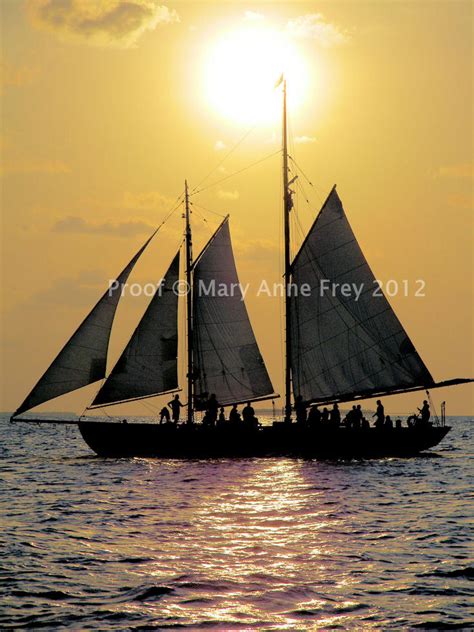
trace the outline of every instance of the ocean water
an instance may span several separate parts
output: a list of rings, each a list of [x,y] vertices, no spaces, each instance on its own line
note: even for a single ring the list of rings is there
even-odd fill
[[[438,448],[419,458],[337,463],[284,459],[192,461],[139,459],[105,460],[93,456],[74,427],[9,424],[4,415],[0,420],[2,555],[0,563],[1,629],[143,630],[176,628],[232,630],[421,629],[474,629],[472,538],[469,521],[472,513],[474,423],[466,418],[449,418],[453,429]]]

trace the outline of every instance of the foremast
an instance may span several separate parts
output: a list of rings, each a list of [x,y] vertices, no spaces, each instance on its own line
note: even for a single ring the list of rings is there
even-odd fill
[[[292,409],[291,400],[291,321],[290,298],[291,282],[290,237],[290,215],[292,204],[291,192],[289,186],[289,179],[287,129],[287,100],[286,79],[283,79],[283,109],[282,132],[283,174],[283,197],[284,219],[284,265],[285,299],[285,413],[284,417],[286,422],[291,423],[291,413]]]
[[[190,208],[188,186],[186,179],[185,184],[185,264],[186,286],[186,314],[187,346],[187,424],[193,424],[193,328],[192,317],[193,310],[192,299],[192,269],[193,265],[192,256],[192,236],[190,218]]]

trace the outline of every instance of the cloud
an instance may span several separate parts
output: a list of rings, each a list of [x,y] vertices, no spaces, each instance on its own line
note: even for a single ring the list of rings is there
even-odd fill
[[[470,179],[474,178],[474,163],[462,163],[453,165],[443,166],[438,169],[437,176],[441,177],[452,178],[466,178]]]
[[[74,309],[79,307],[92,306],[99,299],[101,295],[107,288],[107,274],[101,270],[95,269],[80,271],[77,275],[69,277],[61,277],[53,280],[49,286],[35,292],[14,307],[22,311],[44,309],[50,311],[52,305],[65,307]]]
[[[221,140],[217,140],[215,143],[214,148],[216,151],[221,151],[225,149],[226,148],[226,144]]]
[[[61,161],[48,160],[44,161],[34,161],[22,160],[20,161],[6,161],[2,164],[0,172],[2,175],[19,174],[37,174],[39,173],[52,175],[57,174],[66,174],[71,172],[71,168]]]
[[[248,10],[244,12],[244,19],[251,21],[260,21],[264,19],[264,15],[253,11]]]
[[[228,200],[237,200],[239,197],[239,192],[235,190],[231,191],[220,190],[217,192],[217,196],[221,199]]]
[[[316,142],[316,139],[317,138],[304,135],[303,136],[299,136],[295,137],[295,142],[301,144],[305,144],[312,143]]]
[[[125,192],[123,195],[121,206],[126,209],[141,210],[154,210],[167,208],[172,204],[173,200],[158,192],[155,191],[135,193]]]
[[[57,221],[53,226],[52,230],[56,232],[74,234],[90,234],[109,235],[122,237],[126,237],[146,233],[151,233],[155,227],[141,220],[130,220],[125,222],[113,223],[109,221],[100,223],[95,223],[89,222],[82,218],[77,216],[70,216]]]
[[[125,48],[134,46],[142,35],[148,30],[153,30],[160,24],[167,24],[179,22],[179,16],[177,12],[163,5],[159,4],[159,0],[28,0],[27,7],[31,23],[37,28],[51,32],[60,37],[85,42],[92,45]]]
[[[235,251],[237,256],[241,259],[242,263],[248,264],[250,263],[261,262],[267,265],[272,265],[275,258],[278,254],[279,250],[277,244],[270,240],[264,239],[248,239],[248,235],[243,239],[239,233],[235,243]]]
[[[290,35],[297,38],[311,39],[317,41],[322,47],[327,48],[346,44],[350,39],[349,34],[335,25],[325,21],[321,13],[305,14],[287,22],[287,30]]]

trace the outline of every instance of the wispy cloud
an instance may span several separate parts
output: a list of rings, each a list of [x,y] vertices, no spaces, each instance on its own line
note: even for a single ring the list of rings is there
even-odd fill
[[[287,27],[288,33],[293,37],[310,39],[314,40],[323,47],[328,48],[345,44],[350,40],[350,36],[346,31],[331,23],[326,21],[321,13],[313,13],[300,16],[288,22]]]
[[[267,264],[273,260],[278,255],[278,245],[273,242],[274,241],[263,239],[248,239],[248,235],[241,237],[235,240],[235,250],[237,255],[246,265],[250,264],[253,265],[257,262]]]
[[[172,199],[156,191],[151,191],[147,192],[134,193],[130,192],[124,192],[120,206],[127,209],[136,210],[161,210],[170,206],[172,202]]]
[[[179,22],[179,16],[176,11],[160,4],[158,0],[28,0],[27,8],[31,22],[36,28],[49,31],[63,38],[68,38],[94,45],[124,48],[134,46],[142,35],[149,30],[154,30],[158,25]]]
[[[474,163],[461,163],[459,164],[449,165],[440,167],[436,175],[439,177],[452,178],[467,178],[469,179],[474,178]]]
[[[226,148],[226,144],[221,140],[217,140],[214,145],[214,149],[217,151],[222,151]]]
[[[66,174],[71,172],[70,167],[61,161],[50,160],[42,161],[31,161],[27,160],[13,161],[6,160],[1,166],[0,172],[2,175],[19,174],[47,174],[51,175],[58,174]]]
[[[264,15],[260,13],[248,10],[244,12],[244,17],[246,20],[253,21],[260,21],[264,19]]]
[[[126,237],[146,233],[151,233],[155,227],[141,220],[131,220],[119,223],[115,223],[108,221],[100,223],[95,223],[89,222],[83,218],[76,216],[70,216],[57,221],[51,229],[55,232],[75,234],[88,234],[109,235],[122,237]]]
[[[65,307],[68,309],[75,309],[93,305],[101,295],[107,288],[107,275],[104,271],[96,269],[80,271],[77,275],[68,277],[61,277],[53,280],[49,286],[35,292],[23,301],[17,304],[14,308],[23,311],[33,309],[35,312],[40,309],[50,313],[51,306],[58,307]]]
[[[316,142],[316,138],[311,136],[301,135],[303,136],[299,136],[295,137],[295,142],[301,144],[307,144]]]
[[[219,190],[217,193],[217,197],[221,199],[228,200],[237,200],[239,197],[239,193],[237,190],[231,191]]]

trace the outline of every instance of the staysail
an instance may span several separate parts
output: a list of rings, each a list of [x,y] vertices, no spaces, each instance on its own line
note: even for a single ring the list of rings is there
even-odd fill
[[[125,349],[105,382],[95,398],[90,408],[100,407],[116,403],[149,397],[176,389],[178,385],[177,366],[178,336],[178,294],[176,290],[176,283],[179,278],[179,250],[165,275],[163,284],[155,294]]]
[[[379,289],[374,276],[359,246],[345,214],[342,204],[334,187],[330,193],[292,265],[292,281],[298,289],[307,283],[310,287],[309,297],[300,291],[291,298],[291,356],[293,388],[295,395],[301,395],[305,401],[321,402],[406,389],[416,386],[433,386],[433,379],[384,295]],[[345,282],[362,290],[358,298],[354,290],[340,289]]]
[[[214,393],[221,406],[250,400],[270,398],[274,392],[254,335],[240,288],[231,243],[228,218],[226,218],[195,263],[193,283],[193,323],[195,398],[195,405],[197,409],[206,401],[210,394]]]
[[[138,251],[98,302],[57,356],[22,404],[14,414],[17,415],[52,399],[87,385],[104,378],[106,371],[106,361],[110,334],[117,306],[121,295],[122,289],[135,265],[155,234],[155,232]]]

